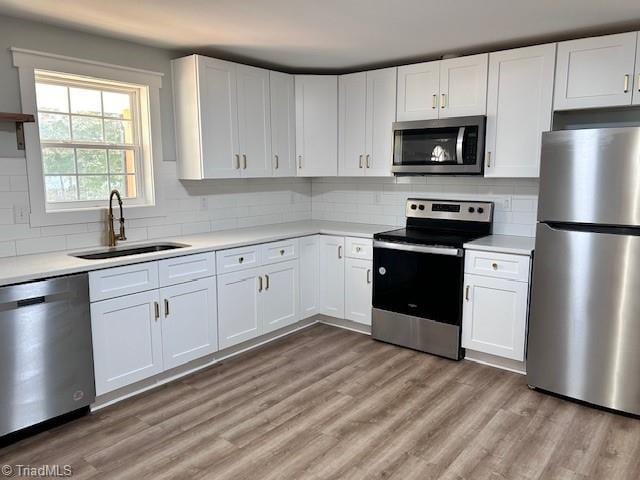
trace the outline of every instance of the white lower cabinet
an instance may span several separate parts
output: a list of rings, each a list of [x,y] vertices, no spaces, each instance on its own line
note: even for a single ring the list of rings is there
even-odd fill
[[[262,316],[263,333],[267,333],[292,324],[299,320],[299,298],[297,290],[299,281],[299,270],[297,261],[289,261],[268,266],[264,268],[264,288],[260,298],[260,308]]]
[[[319,252],[320,236],[314,235],[299,239],[299,291],[300,313],[302,319],[307,318],[319,313],[319,275],[320,263]]]
[[[169,369],[214,352],[218,350],[217,322],[216,277],[210,277],[190,282],[171,286],[160,289],[160,294],[162,305],[162,332],[164,369]]]
[[[262,327],[259,312],[259,295],[262,291],[261,268],[255,268],[247,270],[218,276],[218,322],[219,342],[220,350],[250,339],[262,334]]]
[[[91,317],[93,344],[96,390],[97,396],[150,377],[163,371],[162,326],[159,317],[159,290],[148,291],[91,303]]]
[[[347,258],[345,268],[345,318],[350,320],[368,325],[371,325],[372,294],[372,261],[359,259]]]
[[[321,235],[319,243],[319,257],[320,261],[319,278],[319,291],[320,313],[339,318],[344,318],[345,306],[345,237]]]
[[[526,282],[465,273],[465,289],[463,305],[462,347],[518,361],[524,361],[527,320],[529,283]]]

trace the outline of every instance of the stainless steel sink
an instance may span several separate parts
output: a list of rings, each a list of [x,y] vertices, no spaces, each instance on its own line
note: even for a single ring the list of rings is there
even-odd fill
[[[91,251],[74,253],[69,255],[78,258],[92,260],[108,259],[111,258],[157,252],[182,248],[189,247],[189,245],[177,243],[163,242],[164,243],[144,244],[132,246],[114,247]]]

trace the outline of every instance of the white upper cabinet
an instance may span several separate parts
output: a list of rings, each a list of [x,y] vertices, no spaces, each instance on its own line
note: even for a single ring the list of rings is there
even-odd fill
[[[438,118],[439,95],[440,89],[440,61],[436,61],[398,67],[397,72],[397,121],[434,119]]]
[[[482,115],[486,114],[486,97],[488,53],[398,67],[397,98],[397,121],[414,120],[422,120],[463,116]]]
[[[295,97],[294,76],[282,73],[271,71],[270,76],[271,127],[272,153],[273,176],[296,176],[295,147]]]
[[[396,116],[396,94],[397,68],[387,68],[367,72],[366,79],[367,83],[366,92],[367,97],[366,112],[366,137],[365,176],[392,176],[391,168],[393,153],[393,133],[392,126]]]
[[[555,54],[556,44],[548,44],[493,53],[489,57],[489,72],[487,110],[485,177],[539,177],[541,133],[551,129]]]
[[[633,78],[636,55],[637,32],[619,34],[574,40],[559,43],[557,56],[554,106],[556,110],[576,109],[614,106],[631,105],[632,101]]]
[[[365,71],[352,74],[339,76],[339,117],[338,121],[339,131],[339,176],[359,176],[364,175],[365,168],[366,132],[366,87],[367,81]]]
[[[299,176],[336,176],[338,168],[338,83],[337,76],[329,75],[295,75],[296,128],[296,157]]]
[[[269,74],[268,70],[242,65],[236,65],[237,87],[238,126],[239,134],[239,152],[242,162],[242,176],[255,177],[271,176],[272,169],[271,162],[271,132]]]
[[[440,101],[439,118],[445,118],[478,115],[484,115],[486,111],[487,81],[488,53],[448,59],[440,61]]]

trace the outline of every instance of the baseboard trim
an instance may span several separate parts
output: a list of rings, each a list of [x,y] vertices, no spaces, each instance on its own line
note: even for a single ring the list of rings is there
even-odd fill
[[[314,316],[320,324],[321,323],[332,326],[348,330],[367,335],[371,335],[371,326],[348,320],[329,316],[321,314]]]
[[[473,362],[505,370],[523,375],[526,375],[526,362],[522,362],[504,358],[489,354],[468,349],[466,349],[465,359]]]

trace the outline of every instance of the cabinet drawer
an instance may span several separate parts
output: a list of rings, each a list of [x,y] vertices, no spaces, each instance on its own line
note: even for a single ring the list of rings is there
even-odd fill
[[[215,275],[215,255],[212,251],[207,253],[197,254],[177,257],[159,261],[159,282],[161,287],[182,283],[208,277]]]
[[[525,282],[529,282],[530,257],[521,255],[502,254],[491,252],[469,250],[466,252],[465,265],[465,273],[481,275],[513,280]]]
[[[286,261],[298,258],[298,239],[289,239],[289,240],[274,242],[262,245],[262,264],[271,264],[283,261]]]
[[[260,263],[260,246],[254,245],[255,246],[243,247],[218,251],[216,253],[216,270],[219,275],[246,269],[258,266]]]
[[[141,292],[158,288],[159,284],[158,271],[158,262],[149,262],[89,272],[90,299],[92,302]]]
[[[372,260],[373,256],[373,243],[372,239],[368,239],[351,237],[346,237],[346,257],[349,258]]]

